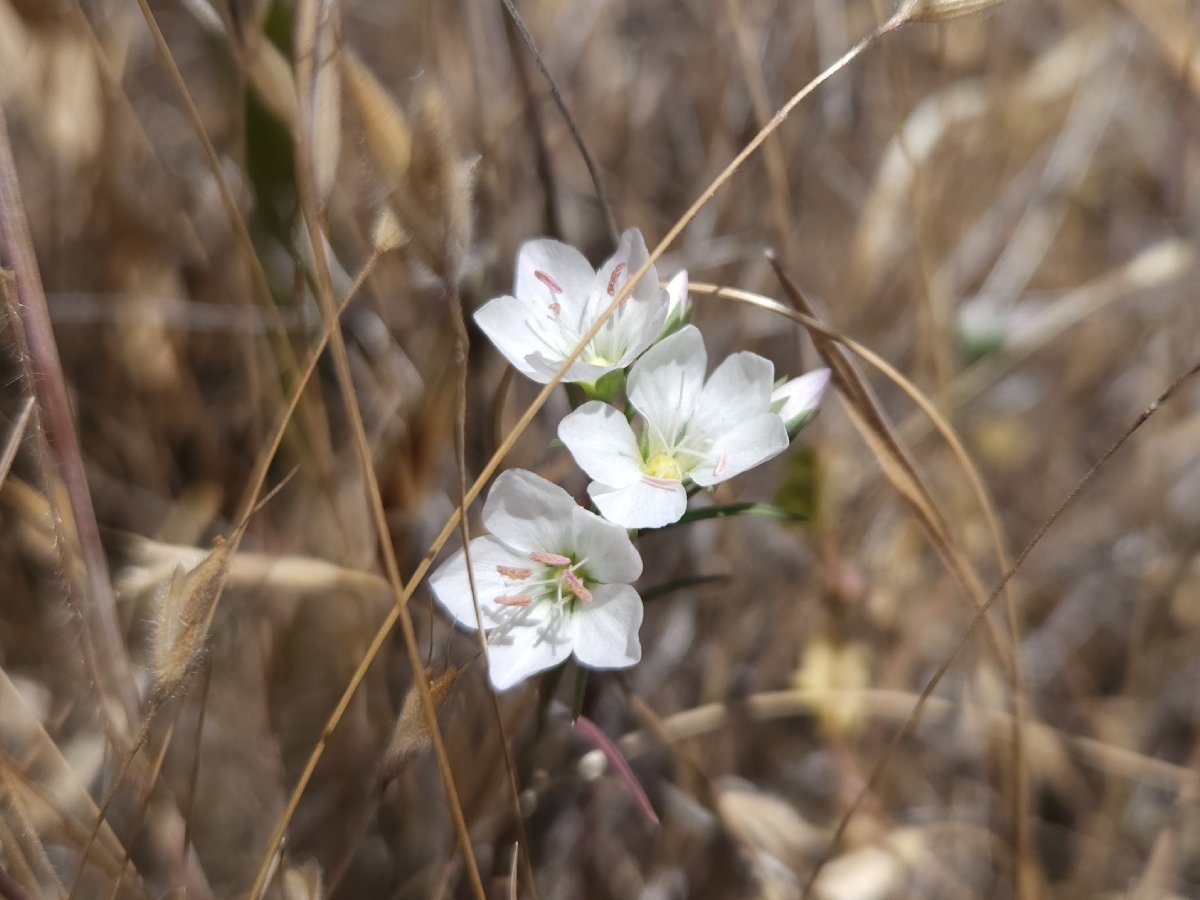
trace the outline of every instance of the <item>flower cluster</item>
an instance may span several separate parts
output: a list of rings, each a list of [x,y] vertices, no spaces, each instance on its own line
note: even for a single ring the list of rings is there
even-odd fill
[[[471,540],[469,556],[460,549],[429,580],[436,598],[459,623],[487,631],[490,680],[499,691],[574,657],[581,665],[597,669],[625,668],[639,661],[642,601],[632,586],[643,566],[628,530],[664,527],[682,519],[692,491],[712,487],[778,455],[813,416],[830,379],[825,369],[776,385],[772,362],[749,351],[731,354],[710,373],[702,333],[690,323],[687,275],[681,271],[662,289],[653,264],[632,286],[627,283],[650,258],[640,232],[631,229],[622,235],[615,253],[596,271],[576,249],[552,240],[531,240],[519,250],[514,294],[492,300],[474,314],[478,325],[517,370],[539,383],[550,383],[603,313],[620,297],[616,309],[567,366],[561,380],[576,383],[593,398],[562,419],[557,434],[591,482],[587,492],[600,515],[581,508],[563,489],[530,472],[515,469],[499,475],[483,507],[483,523],[490,534]],[[626,404],[614,405],[616,390],[596,384],[609,374],[624,379]]]

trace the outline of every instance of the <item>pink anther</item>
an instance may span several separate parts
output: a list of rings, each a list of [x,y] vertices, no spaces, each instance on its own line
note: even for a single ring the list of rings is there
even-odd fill
[[[558,302],[553,302],[548,305],[548,308],[551,312],[553,318],[557,318],[561,312],[561,306]]]
[[[584,602],[591,602],[593,598],[592,594],[583,582],[573,570],[568,569],[563,575],[563,582],[573,595]]]
[[[641,482],[651,488],[670,491],[674,491],[680,484],[680,480],[661,478],[644,474],[641,478]]]
[[[610,297],[614,296],[617,282],[621,274],[626,268],[626,264],[623,262],[617,264],[614,268],[609,280],[607,288],[607,292]]]
[[[533,599],[531,595],[527,594],[520,594],[509,596],[497,596],[494,601],[497,605],[509,607],[526,607],[530,605]]]
[[[719,459],[713,471],[714,477],[720,477],[727,469],[729,460],[727,451],[722,451]]]
[[[555,279],[545,272],[540,270],[535,270],[534,275],[537,279],[547,286],[553,293],[558,294],[563,293],[563,289]]]
[[[521,567],[502,565],[497,565],[496,569],[499,574],[505,578],[512,580],[523,580],[529,578],[533,573],[532,569]]]
[[[529,554],[532,560],[541,564],[556,567],[562,567],[571,565],[571,559],[563,555],[545,551],[534,551]]]

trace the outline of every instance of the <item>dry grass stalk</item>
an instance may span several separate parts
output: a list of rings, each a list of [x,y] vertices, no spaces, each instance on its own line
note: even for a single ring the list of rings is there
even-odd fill
[[[381,764],[381,777],[386,781],[395,777],[412,756],[431,743],[431,735],[423,713],[420,692],[414,683],[407,691]],[[428,671],[421,673],[420,677],[425,678],[435,709],[439,709],[450,691],[464,672],[465,668],[452,666],[439,675],[434,676]]]

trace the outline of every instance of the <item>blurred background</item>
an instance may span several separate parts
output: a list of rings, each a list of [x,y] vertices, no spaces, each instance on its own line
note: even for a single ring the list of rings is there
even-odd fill
[[[526,0],[517,6],[600,174],[608,212],[532,55],[499,0],[121,0],[0,0],[0,101],[20,192],[4,194],[2,342],[0,540],[0,897],[240,897],[257,884],[274,897],[478,897],[432,750],[414,717],[414,669],[392,628],[331,736],[322,730],[393,606],[371,501],[376,492],[402,578],[410,577],[458,503],[456,315],[511,289],[514,254],[529,237],[558,236],[600,262],[613,248],[610,220],[655,244],[782,103],[894,12],[891,0]],[[591,677],[582,711],[630,760],[623,777],[568,715],[574,676],[491,697],[475,635],[451,628],[421,585],[406,608],[428,677],[482,889],[488,897],[603,898],[1197,897],[1200,886],[1200,386],[1189,382],[1133,437],[1041,541],[935,689],[917,724],[894,742],[914,705],[1014,556],[1139,413],[1197,359],[1200,325],[1195,239],[1200,218],[1200,8],[1186,0],[1011,0],[950,21],[912,24],[883,36],[803,102],[664,253],[657,272],[785,300],[768,249],[825,322],[892,363],[963,442],[959,455],[895,380],[855,358],[912,470],[856,426],[845,392],[830,392],[818,418],[781,458],[720,488],[716,502],[774,501],[808,520],[721,519],[643,535],[644,660],[632,671]],[[340,323],[358,413],[346,406],[333,356],[320,357],[265,478],[281,491],[250,519],[212,605],[213,580],[171,581],[235,535],[261,459],[322,333],[322,304],[353,295]],[[823,363],[802,326],[775,314],[697,291],[694,312],[713,357],[753,349],[793,376]],[[465,473],[469,484],[536,394],[472,326],[467,378]],[[569,400],[558,391],[507,456],[583,496],[584,478],[552,436]],[[47,363],[20,254],[22,206],[62,367]],[[43,400],[59,388],[69,396],[79,446],[65,442]],[[302,774],[307,780],[281,844],[271,837]],[[70,472],[83,472],[94,515],[81,508]],[[362,449],[366,448],[378,490],[364,486]],[[143,748],[132,758],[141,721],[153,712]]]

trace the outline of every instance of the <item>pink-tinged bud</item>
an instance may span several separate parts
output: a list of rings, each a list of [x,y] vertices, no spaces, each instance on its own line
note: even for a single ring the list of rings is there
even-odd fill
[[[549,288],[553,293],[558,294],[563,293],[563,289],[559,283],[547,273],[540,270],[534,272],[535,277]]]
[[[616,265],[610,277],[607,288],[607,293],[610,297],[615,295],[616,288],[618,280],[626,268],[626,264],[622,262]]]
[[[573,570],[568,569],[563,575],[563,582],[573,595],[584,602],[591,602],[593,598],[589,589],[585,586],[583,582]]]
[[[517,595],[496,597],[494,601],[497,605],[512,607],[526,607],[530,605],[533,599],[531,595],[527,594],[519,594]]]
[[[571,559],[563,555],[545,551],[535,551],[530,553],[530,558],[537,563],[554,567],[564,567],[571,565]]]
[[[529,578],[533,573],[531,569],[521,567],[502,565],[497,565],[496,569],[499,574],[505,578],[512,580],[523,580]]]

